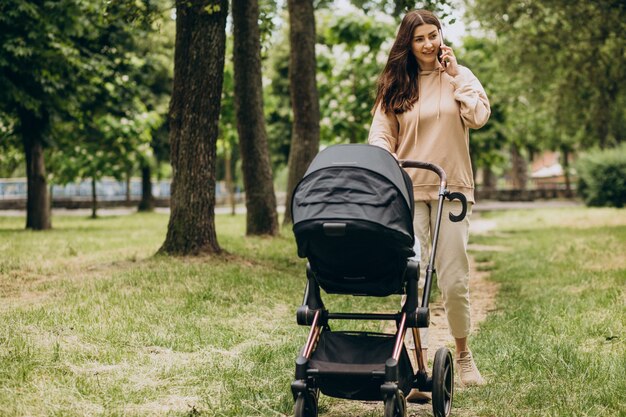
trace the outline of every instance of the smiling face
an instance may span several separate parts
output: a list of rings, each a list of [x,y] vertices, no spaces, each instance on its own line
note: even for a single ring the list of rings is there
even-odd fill
[[[411,42],[411,49],[413,54],[417,60],[421,69],[433,69],[437,66],[438,58],[438,54],[441,43],[438,27],[433,24],[424,24],[417,26],[414,30]]]

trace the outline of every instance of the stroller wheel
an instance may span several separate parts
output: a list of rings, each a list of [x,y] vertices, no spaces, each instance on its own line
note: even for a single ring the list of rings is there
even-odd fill
[[[384,417],[406,417],[406,402],[403,394],[401,391],[397,391],[395,394],[386,398],[384,404]]]
[[[317,402],[317,396],[316,391],[312,390],[307,390],[306,393],[299,393],[296,399],[294,407],[294,413],[295,417],[318,417]]]
[[[446,417],[450,414],[453,395],[454,379],[452,355],[448,348],[442,347],[437,350],[433,365],[432,376],[433,380],[432,397],[432,401],[433,413],[435,417]]]

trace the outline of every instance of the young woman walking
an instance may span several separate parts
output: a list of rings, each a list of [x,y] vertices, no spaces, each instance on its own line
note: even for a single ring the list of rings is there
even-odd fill
[[[482,85],[469,69],[458,64],[453,50],[443,43],[440,21],[434,14],[425,10],[416,10],[407,13],[403,19],[385,67],[379,78],[373,120],[370,130],[368,142],[387,150],[397,158],[435,163],[446,171],[449,191],[463,193],[468,200],[468,215],[463,221],[456,223],[447,221],[449,212],[458,214],[461,210],[459,201],[445,201],[435,265],[437,280],[442,296],[451,334],[455,340],[455,363],[462,385],[480,385],[485,383],[475,363],[467,340],[471,330],[469,295],[469,263],[467,253],[469,219],[474,201],[474,184],[469,152],[469,130],[483,127],[490,117],[490,105]],[[430,243],[435,221],[439,187],[439,177],[427,170],[408,169],[413,182],[415,205],[414,229],[421,248],[422,269],[428,263]],[[406,399],[413,399],[420,393],[412,392]]]

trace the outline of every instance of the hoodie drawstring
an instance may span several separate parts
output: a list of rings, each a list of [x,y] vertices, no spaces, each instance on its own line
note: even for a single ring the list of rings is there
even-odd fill
[[[421,108],[421,100],[422,99],[418,98],[417,103],[417,114],[415,131],[414,138],[414,148],[417,149],[418,133],[419,127],[419,123]],[[421,94],[421,81],[419,77],[418,80],[418,90]]]
[[[442,74],[442,70],[440,70],[438,75],[439,89],[438,105],[437,114],[437,120],[439,120],[440,116],[441,99],[442,95],[442,83],[441,78]]]
[[[417,101],[417,114],[415,131],[414,136],[414,147],[417,149],[419,122],[421,110],[421,97]],[[441,67],[438,72],[440,73],[438,74],[439,92],[437,114],[437,121],[439,121],[440,117],[441,102],[442,96],[442,74],[443,70]],[[421,84],[421,79],[422,78],[418,79],[419,87],[420,95],[422,91]]]

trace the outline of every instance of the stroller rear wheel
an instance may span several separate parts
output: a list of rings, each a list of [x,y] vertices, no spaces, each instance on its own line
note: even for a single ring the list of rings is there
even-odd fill
[[[386,398],[384,404],[384,417],[406,417],[406,402],[404,396],[401,391],[397,391],[395,394]]]
[[[433,412],[435,417],[446,417],[450,414],[453,395],[454,379],[452,355],[448,348],[442,347],[437,350],[434,361],[432,374],[433,374],[432,402]]]
[[[294,408],[294,413],[295,417],[318,417],[317,400],[317,396],[316,391],[309,389],[304,393],[302,392],[298,393],[295,403]]]

